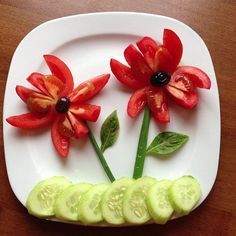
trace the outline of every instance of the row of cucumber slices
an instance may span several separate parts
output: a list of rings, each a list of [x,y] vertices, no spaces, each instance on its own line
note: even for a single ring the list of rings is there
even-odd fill
[[[69,180],[62,176],[56,176],[42,181],[36,185],[29,195],[26,204],[29,213],[40,218],[47,218],[54,217],[68,221],[79,221],[85,224],[95,224],[104,221],[110,224],[118,225],[123,223],[142,224],[152,219],[157,223],[162,224],[166,223],[172,216],[174,212],[180,215],[186,215],[191,211],[201,197],[201,190],[200,185],[196,179],[191,176],[184,176],[174,181],[168,180],[163,180],[157,181],[156,179],[146,176],[136,180],[128,178],[122,178],[115,181],[111,184],[99,184],[93,185],[85,183],[72,184]]]

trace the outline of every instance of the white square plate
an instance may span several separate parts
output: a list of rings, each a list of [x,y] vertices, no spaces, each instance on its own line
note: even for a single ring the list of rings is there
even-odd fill
[[[28,194],[39,180],[56,175],[63,175],[76,182],[86,181],[92,183],[109,182],[87,137],[78,141],[73,141],[67,161],[60,159],[55,151],[51,141],[50,129],[45,129],[41,131],[25,131],[16,129],[6,123],[5,119],[12,115],[20,114],[26,112],[26,107],[16,95],[15,90],[16,85],[29,86],[26,79],[29,74],[35,71],[47,74],[49,71],[43,59],[43,54],[52,54],[62,59],[70,68],[74,77],[74,81],[76,85],[99,74],[110,73],[109,61],[112,57],[124,62],[123,51],[128,44],[135,42],[144,36],[149,36],[161,42],[164,28],[172,29],[179,35],[184,47],[181,63],[185,65],[197,66],[208,74],[212,82],[211,91],[199,90],[200,101],[197,107],[192,111],[183,109],[172,102],[169,107],[171,120],[170,124],[163,126],[159,126],[151,119],[149,142],[160,132],[164,130],[180,132],[189,135],[190,139],[181,150],[173,154],[170,158],[163,160],[147,155],[143,174],[161,179],[166,178],[175,179],[183,175],[190,174],[199,179],[202,189],[202,196],[198,205],[204,200],[210,191],[215,181],[218,166],[220,142],[220,115],[218,89],[212,61],[208,49],[199,35],[186,25],[176,20],[162,16],[139,13],[117,12],[106,12],[71,16],[53,20],[45,23],[35,28],[24,38],[15,51],[10,67],[5,94],[4,107],[4,144],[7,169],[11,187],[19,201],[25,205]],[[116,178],[124,176],[132,176],[138,139],[142,120],[142,114],[135,120],[130,119],[125,111],[131,92],[127,90],[111,75],[110,81],[101,94],[92,100],[93,104],[101,105],[103,109],[97,123],[91,125],[97,139],[99,141],[99,132],[102,122],[112,111],[117,110],[121,128],[118,142],[105,152],[106,159]]]

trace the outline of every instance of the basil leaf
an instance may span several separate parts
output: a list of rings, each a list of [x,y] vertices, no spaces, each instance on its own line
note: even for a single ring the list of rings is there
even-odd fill
[[[101,151],[104,152],[107,148],[111,146],[115,143],[117,139],[119,134],[119,130],[120,126],[119,127],[119,122],[116,111],[114,111],[107,117],[102,125],[100,134],[101,142],[102,142],[101,147]]]
[[[174,132],[163,132],[159,134],[154,138],[154,139],[147,149],[146,152],[148,154],[160,155],[169,154],[175,151],[181,147],[182,145],[188,141],[189,137],[186,135]]]

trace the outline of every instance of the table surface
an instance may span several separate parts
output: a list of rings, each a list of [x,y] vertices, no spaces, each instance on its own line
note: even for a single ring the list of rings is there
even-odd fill
[[[113,229],[111,228],[83,227],[40,220],[29,215],[26,210],[18,201],[14,195],[9,184],[6,169],[4,155],[3,136],[1,131],[0,186],[0,235],[70,235],[91,235],[97,233],[104,235],[121,235],[125,233],[131,233],[137,235],[181,235],[220,235],[229,236],[236,235],[236,219],[235,215],[236,209],[236,147],[235,143],[236,137],[236,118],[235,114],[236,90],[236,75],[235,71],[236,59],[236,46],[236,4],[235,0],[213,0],[209,1],[201,0],[196,1],[184,0],[168,0],[164,1],[156,0],[139,0],[135,1],[117,0],[64,1],[12,0],[0,0],[0,103],[2,109],[6,81],[11,59],[17,46],[24,36],[36,26],[48,20],[64,16],[83,13],[109,11],[131,11],[152,13],[172,17],[184,22],[200,34],[209,49],[214,65],[220,94],[221,116],[221,145],[219,169],[216,181],[213,189],[203,204],[188,216],[169,222],[165,225],[147,225],[138,227]]]

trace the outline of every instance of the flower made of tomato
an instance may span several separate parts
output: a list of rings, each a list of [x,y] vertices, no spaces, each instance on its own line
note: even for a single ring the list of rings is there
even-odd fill
[[[162,45],[157,44],[153,39],[146,37],[137,42],[138,51],[134,45],[129,45],[124,52],[124,56],[129,66],[127,66],[112,58],[110,64],[113,73],[119,81],[128,87],[135,90],[128,103],[127,112],[130,117],[136,117],[143,108],[148,105],[155,120],[160,123],[167,123],[170,121],[168,109],[167,98],[172,97],[176,103],[182,106],[182,107],[191,109],[197,105],[199,99],[196,88],[204,88],[208,89],[212,86],[210,80],[206,73],[196,67],[190,66],[178,66],[182,56],[183,48],[180,38],[171,29],[165,29],[164,32]]]
[[[16,86],[16,91],[19,96],[27,105],[30,112],[28,113],[10,117],[6,119],[8,123],[19,128],[29,129],[42,128],[52,124],[51,135],[53,143],[60,156],[67,157],[69,150],[70,142],[70,138],[74,137],[78,139],[87,135],[89,131],[85,121],[95,122],[98,118],[100,113],[100,106],[85,103],[90,99],[100,92],[109,80],[110,75],[106,74],[98,76],[79,85],[73,91],[74,85],[73,78],[71,72],[65,63],[58,58],[52,55],[45,55],[44,58],[52,74],[50,75],[45,75],[38,73],[32,73],[27,79],[38,91],[21,86]]]

